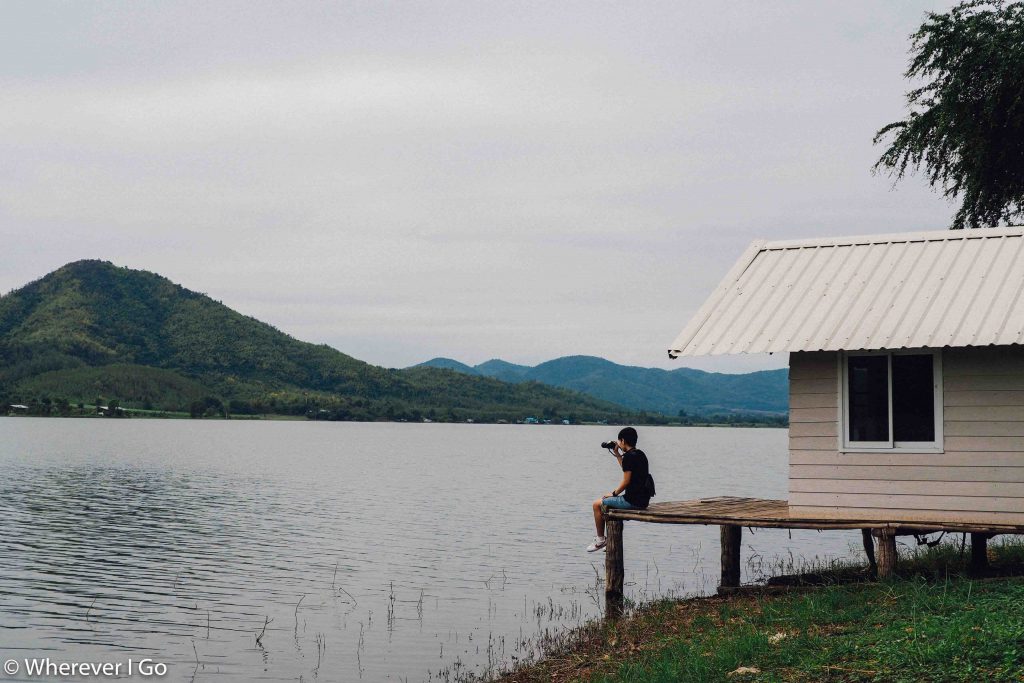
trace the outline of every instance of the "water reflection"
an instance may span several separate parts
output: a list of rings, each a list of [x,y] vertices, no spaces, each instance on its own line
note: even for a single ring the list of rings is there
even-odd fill
[[[97,661],[144,656],[168,663],[170,680],[216,678],[220,680],[452,680],[528,658],[564,627],[601,614],[603,557],[582,551],[592,534],[588,502],[618,479],[614,461],[595,448],[608,428],[433,425],[112,421],[10,418],[0,422],[0,654]],[[641,428],[662,500],[722,494],[785,497],[785,431]],[[626,524],[626,594],[634,599],[713,589],[717,575],[717,528]],[[853,535],[759,531],[744,538],[744,552],[761,558],[847,554]]]

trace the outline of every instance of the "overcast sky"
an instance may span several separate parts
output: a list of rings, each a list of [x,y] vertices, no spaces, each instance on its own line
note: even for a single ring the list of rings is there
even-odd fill
[[[306,341],[322,342],[373,363],[397,368],[442,355],[474,364],[494,357],[530,364],[569,354],[593,354],[626,364],[740,371],[785,366],[785,356],[668,360],[665,349],[751,240],[946,228],[955,208],[917,177],[894,184],[870,170],[881,150],[870,141],[878,128],[904,116],[909,34],[944,2],[423,2],[277,2],[49,3],[34,1],[0,5],[0,254],[0,291],[7,292],[74,260],[93,257],[159,273]]]

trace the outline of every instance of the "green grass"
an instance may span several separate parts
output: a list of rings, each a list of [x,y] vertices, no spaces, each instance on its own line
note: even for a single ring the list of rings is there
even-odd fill
[[[943,681],[1020,680],[1024,675],[1024,581],[1019,578],[983,581],[952,578],[938,585],[918,579],[873,584],[829,586],[748,604],[723,604],[716,614],[703,615],[693,621],[691,629],[663,641],[657,650],[622,662],[614,673],[593,675],[592,681],[714,681],[737,680],[772,681],[862,680],[871,681]],[[728,675],[741,667],[757,668],[759,673]]]
[[[616,622],[592,622],[562,639],[559,647],[540,662],[506,674],[503,680],[519,683],[573,681],[642,683],[677,681],[1024,681],[1024,544],[1019,537],[1001,537],[990,542],[991,578],[975,579],[966,575],[970,550],[956,534],[935,547],[915,546],[912,538],[902,540],[897,579],[881,582],[865,581],[866,568],[847,565],[793,567],[793,562],[777,564],[776,569],[811,570],[810,578],[824,585],[781,588],[754,588],[729,596],[661,601],[636,608],[630,615]]]

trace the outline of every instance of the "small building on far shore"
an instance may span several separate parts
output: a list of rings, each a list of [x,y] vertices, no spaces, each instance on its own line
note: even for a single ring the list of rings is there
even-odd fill
[[[1024,228],[909,233],[753,243],[672,344],[670,357],[747,353],[788,353],[790,382],[789,477],[789,515],[795,519],[874,520],[983,525],[1021,532],[1024,518]]]

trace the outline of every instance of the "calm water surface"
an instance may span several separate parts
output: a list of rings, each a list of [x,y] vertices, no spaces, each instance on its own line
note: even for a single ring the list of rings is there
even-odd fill
[[[54,661],[122,662],[147,656],[168,665],[168,680],[303,680],[307,681],[452,680],[468,673],[484,673],[532,655],[542,637],[602,614],[603,554],[584,552],[593,535],[590,501],[616,484],[621,475],[613,458],[597,446],[617,431],[610,427],[0,418],[0,659],[49,656]],[[640,445],[650,457],[661,501],[716,495],[787,497],[785,430],[640,428]],[[713,591],[719,570],[717,528],[626,523],[625,546],[627,593],[634,600]],[[859,544],[859,533],[757,530],[744,536],[747,579],[775,560],[848,557]]]

